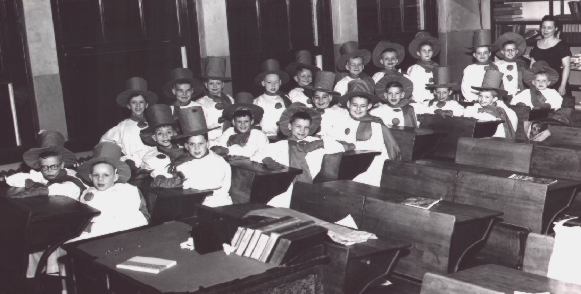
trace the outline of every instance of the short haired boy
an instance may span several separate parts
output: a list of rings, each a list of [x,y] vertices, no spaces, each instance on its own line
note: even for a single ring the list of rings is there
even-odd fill
[[[140,77],[132,77],[126,81],[126,89],[117,95],[116,101],[118,106],[129,109],[131,112],[130,117],[122,121],[110,129],[101,137],[100,142],[112,142],[118,145],[122,150],[124,155],[123,160],[126,160],[134,168],[141,168],[143,156],[153,148],[144,144],[140,137],[140,131],[148,126],[144,116],[144,112],[148,105],[153,104],[158,100],[157,95],[148,89],[146,80]]]
[[[308,107],[312,107],[312,102],[305,90],[312,85],[313,78],[320,69],[313,64],[313,58],[311,53],[307,50],[301,50],[296,52],[295,57],[295,61],[290,63],[285,69],[287,73],[291,76],[298,86],[294,88],[288,93],[289,100],[293,103],[297,102],[305,104]]]
[[[380,118],[386,126],[390,127],[394,126],[413,127],[417,127],[417,121],[414,107],[410,105],[411,99],[410,99],[413,88],[412,82],[408,79],[402,76],[397,76],[385,76],[375,85],[375,92],[382,102],[374,108],[370,110],[369,114]]]
[[[212,146],[222,134],[223,128],[222,114],[225,107],[234,103],[234,101],[231,96],[223,93],[225,82],[230,81],[230,77],[226,77],[226,59],[222,57],[215,57],[211,56],[206,58],[204,74],[202,77],[206,88],[206,95],[196,100],[203,108],[207,124],[212,130],[207,134]]]
[[[497,38],[494,44],[496,51],[496,56],[499,58],[495,62],[500,72],[503,72],[503,89],[508,92],[509,97],[512,97],[524,89],[523,78],[523,74],[526,68],[526,64],[518,58],[525,53],[526,47],[526,41],[520,34],[513,32],[506,32]]]
[[[372,78],[375,84],[385,76],[404,76],[397,67],[404,61],[405,55],[405,50],[403,46],[397,43],[388,41],[380,41],[375,47],[372,54],[372,59],[375,66],[382,69],[382,70],[374,74]]]
[[[261,107],[253,104],[254,96],[247,92],[239,92],[235,97],[236,103],[225,108],[223,114],[224,119],[232,123],[232,127],[225,130],[221,137],[217,140],[217,144],[210,148],[218,154],[223,156],[244,157],[249,158],[253,156],[269,143],[267,136],[260,130],[256,128],[263,116],[264,112]]]
[[[431,59],[438,54],[440,50],[440,44],[439,40],[428,33],[423,31],[417,33],[414,39],[409,43],[408,50],[411,56],[418,60],[416,63],[408,68],[407,72],[408,78],[413,82],[413,93],[410,93],[414,101],[427,106],[430,100],[432,100],[433,96],[430,91],[430,90],[425,87],[434,83],[434,72],[438,64]]]
[[[285,108],[291,103],[289,98],[287,96],[280,92],[281,85],[286,84],[289,80],[288,74],[280,69],[280,65],[278,61],[274,59],[266,59],[261,66],[261,72],[255,77],[254,82],[260,85],[264,88],[264,93],[256,98],[253,103],[264,110],[264,115],[262,120],[260,123],[262,130],[268,137],[276,136],[278,129],[276,124]]]
[[[172,113],[175,115],[175,110],[177,106],[179,109],[197,106],[201,106],[200,104],[194,101],[204,94],[204,86],[198,79],[194,78],[192,71],[186,68],[175,68],[170,72],[168,81],[163,85],[163,92],[165,96],[173,102],[171,106]]]
[[[434,76],[435,79],[434,83],[426,86],[433,94],[433,99],[428,104],[428,113],[439,115],[446,117],[458,116],[462,116],[464,112],[464,107],[454,100],[453,100],[451,96],[457,87],[457,83],[451,82],[450,76],[449,67],[445,66],[439,66],[435,69]]]
[[[485,72],[489,69],[493,69],[498,70],[498,68],[491,60],[491,51],[493,46],[491,40],[491,32],[487,29],[475,31],[473,39],[473,47],[471,48],[473,52],[473,57],[475,58],[476,62],[467,66],[463,71],[463,75],[461,85],[462,94],[466,102],[474,102],[478,101],[478,93],[472,87],[480,87],[482,84]]]
[[[296,181],[312,183],[314,178],[320,171],[324,153],[325,154],[342,152],[346,150],[341,144],[333,140],[321,139],[311,136],[316,133],[320,125],[321,119],[320,113],[311,108],[307,108],[303,103],[293,103],[283,113],[279,122],[280,132],[288,138],[268,145],[258,154],[253,159],[254,161],[263,162],[267,167],[279,164],[296,168],[302,169],[302,173],[295,178]],[[291,185],[288,190],[276,196],[269,201],[268,205],[279,207],[290,207],[290,202],[293,186]]]
[[[539,61],[534,63],[530,70],[525,70],[523,77],[524,83],[531,88],[527,89],[515,95],[510,104],[513,105],[517,105],[522,104],[533,109],[539,109],[548,108],[556,110],[561,108],[563,100],[563,98],[556,89],[548,88],[555,84],[559,79],[559,75],[557,71],[553,69],[544,61]]]
[[[516,113],[505,105],[501,98],[507,95],[506,91],[500,88],[503,74],[497,70],[487,70],[481,86],[472,88],[480,93],[479,94],[478,102],[471,106],[468,106],[464,112],[464,117],[471,117],[483,121],[503,120],[503,123],[498,126],[497,130],[493,136],[514,139],[518,122],[518,119]]]
[[[85,188],[84,184],[76,176],[76,172],[65,167],[72,167],[76,162],[75,154],[64,147],[65,140],[63,135],[58,132],[43,130],[38,134],[39,147],[29,149],[23,155],[23,160],[27,166],[31,168],[29,173],[22,172],[6,177],[5,182],[14,189],[8,190],[8,196],[13,197],[25,197],[41,195],[63,195],[77,200],[80,194]]]
[[[340,56],[336,62],[336,68],[340,71],[347,71],[347,74],[343,73],[337,77],[338,80],[333,90],[343,96],[346,93],[348,86],[347,86],[350,81],[357,80],[365,80],[372,83],[374,82],[366,73],[362,72],[371,59],[371,53],[365,49],[359,49],[358,43],[354,41],[350,41],[343,44],[340,48]]]
[[[338,97],[341,95],[333,89],[335,78],[335,73],[326,71],[320,71],[315,74],[315,80],[312,86],[309,87],[313,95],[311,99],[313,103],[313,108],[321,114],[321,126],[319,134],[322,137],[329,137],[331,138],[340,136],[332,133],[339,129],[334,126],[349,115],[346,110],[338,105]]]

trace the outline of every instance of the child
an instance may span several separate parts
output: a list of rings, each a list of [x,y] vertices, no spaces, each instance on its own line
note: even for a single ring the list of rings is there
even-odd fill
[[[550,130],[548,128],[548,124],[547,122],[539,121],[525,121],[524,124],[524,128],[526,131],[526,135],[529,140],[529,141],[536,142],[541,142],[547,139],[551,134]]]
[[[544,61],[539,61],[534,63],[530,70],[525,70],[523,78],[525,84],[531,88],[527,89],[517,94],[511,101],[511,105],[523,104],[533,109],[549,108],[555,110],[561,108],[563,99],[556,90],[549,87],[554,85],[559,79],[559,75],[557,71],[549,67],[549,65]]]
[[[386,126],[391,127],[395,126],[412,127],[417,127],[417,122],[414,107],[410,105],[410,97],[413,90],[413,85],[410,80],[402,76],[392,75],[394,76],[385,76],[376,84],[375,89],[377,96],[383,100],[381,104],[370,110],[370,114],[380,118]]]
[[[377,96],[373,94],[373,85],[360,80],[356,80],[349,83],[349,88],[346,94],[340,98],[340,103],[347,106],[349,115],[334,127],[338,130],[333,133],[341,135],[333,139],[347,142],[355,145],[355,150],[363,150],[378,151],[382,153],[375,157],[367,171],[357,176],[354,180],[358,182],[379,186],[383,168],[384,161],[387,159],[398,159],[400,155],[399,148],[389,129],[383,125],[381,119],[368,114],[374,103],[381,101]]]
[[[373,51],[372,57],[374,65],[384,70],[378,72],[373,75],[372,80],[376,83],[382,78],[387,75],[390,76],[404,76],[396,67],[404,60],[405,56],[405,51],[403,46],[397,43],[392,42],[388,41],[380,41],[376,46]]]
[[[90,238],[147,225],[147,218],[140,210],[143,206],[143,201],[137,187],[127,183],[131,175],[130,167],[120,159],[122,155],[120,148],[116,145],[109,142],[102,142],[94,147],[92,158],[79,166],[78,173],[81,178],[94,186],[85,190],[81,196],[80,201],[100,211],[100,215],[94,217],[83,233],[76,240]]]
[[[319,113],[311,108],[307,108],[304,104],[298,103],[294,103],[286,109],[282,115],[278,125],[282,134],[289,139],[267,145],[253,160],[261,162],[268,166],[280,164],[300,169],[302,169],[302,173],[294,179],[297,181],[312,183],[315,176],[319,173],[324,154],[342,152],[345,150],[342,145],[335,141],[331,140],[322,140],[312,136],[316,133],[320,125],[321,117]],[[292,184],[288,190],[276,196],[269,201],[268,205],[279,207],[290,207],[290,202],[292,191]]]
[[[185,151],[171,141],[173,137],[177,135],[177,124],[171,112],[170,106],[163,104],[156,104],[149,107],[145,112],[145,117],[148,123],[148,128],[141,130],[140,136],[144,144],[155,147],[143,157],[143,169],[151,170],[151,177],[155,178],[158,175],[163,175],[167,177],[171,177],[168,171],[171,163],[181,156],[185,155]]]
[[[478,94],[473,89],[473,87],[478,87],[482,84],[485,73],[487,69],[493,69],[498,70],[497,66],[490,61],[491,51],[491,31],[486,29],[484,30],[476,30],[473,37],[473,47],[471,48],[473,52],[472,56],[476,59],[476,63],[471,64],[466,67],[463,72],[463,76],[461,86],[462,94],[466,102],[474,102],[478,101]]]
[[[333,91],[333,87],[335,79],[335,73],[326,71],[320,71],[316,73],[314,84],[309,89],[314,92],[311,100],[313,101],[313,106],[321,115],[321,129],[319,133],[322,137],[328,137],[332,138],[340,136],[332,133],[338,129],[335,127],[338,122],[347,117],[347,111],[338,105],[338,100],[339,92]]]
[[[64,147],[65,140],[63,135],[59,132],[43,130],[38,134],[39,147],[30,149],[23,154],[23,160],[27,166],[31,168],[29,173],[22,172],[6,177],[6,183],[10,186],[15,188],[8,191],[8,196],[15,197],[27,197],[41,195],[62,195],[77,199],[85,187],[81,180],[76,177],[76,171],[64,167],[72,167],[76,162],[76,158],[75,154]]]
[[[497,50],[496,55],[499,59],[495,63],[499,70],[499,71],[503,73],[503,89],[507,91],[509,96],[509,101],[516,94],[524,89],[523,80],[523,75],[526,65],[521,61],[518,58],[524,54],[526,49],[526,41],[520,34],[512,32],[507,32],[503,34],[495,41],[494,46]]]
[[[343,77],[340,77],[334,88],[334,91],[339,93],[343,96],[346,92],[348,83],[353,80],[363,80],[372,81],[370,77],[363,72],[364,66],[368,64],[371,58],[371,53],[365,49],[359,49],[357,42],[353,41],[350,41],[343,44],[340,48],[340,56],[336,63],[336,68],[340,71],[346,70],[347,74]]]
[[[433,96],[426,86],[434,83],[434,77],[433,73],[438,65],[436,62],[432,61],[432,58],[438,54],[440,50],[440,43],[438,39],[433,37],[428,32],[418,32],[415,37],[410,43],[408,47],[408,50],[412,57],[418,60],[417,63],[409,67],[407,71],[407,75],[413,84],[413,91],[412,96],[414,101],[426,106],[433,97]]]
[[[208,134],[211,144],[219,139],[222,133],[223,122],[221,121],[223,109],[234,102],[231,96],[223,93],[225,82],[230,80],[230,78],[226,77],[226,59],[222,57],[207,57],[205,68],[205,72],[203,77],[207,94],[195,101],[202,106],[206,118],[206,122],[209,127],[213,129]]]
[[[464,117],[472,117],[482,121],[503,120],[502,124],[498,126],[496,133],[492,136],[514,139],[518,121],[516,113],[505,105],[503,101],[499,98],[507,95],[506,91],[500,88],[502,81],[502,73],[497,70],[487,70],[485,74],[481,87],[472,87],[473,89],[478,91],[479,95],[478,103],[467,107],[464,113]]]
[[[457,85],[457,84],[450,81],[449,67],[445,66],[438,66],[435,71],[435,83],[426,86],[426,88],[432,91],[434,97],[428,104],[428,113],[449,117],[456,116],[463,116],[464,108],[456,101],[450,98],[452,94]]]
[[[291,76],[297,84],[297,87],[291,90],[288,95],[289,98],[292,103],[298,102],[304,104],[308,107],[312,107],[311,99],[305,93],[305,87],[312,85],[313,75],[321,69],[313,65],[313,59],[311,53],[307,50],[301,50],[296,53],[295,58],[296,61],[289,64],[286,68],[287,73]]]
[[[124,155],[123,160],[127,162],[133,169],[140,168],[142,164],[142,157],[153,148],[145,145],[141,140],[139,135],[141,130],[147,127],[147,123],[144,117],[144,112],[149,104],[154,104],[158,99],[156,94],[148,90],[146,80],[140,77],[132,77],[126,81],[126,90],[117,95],[116,103],[121,107],[128,108],[131,112],[130,117],[124,120],[109,130],[101,137],[100,142],[112,142],[116,144],[121,148]]]
[[[264,111],[264,116],[260,124],[262,131],[266,133],[267,137],[276,136],[278,129],[276,124],[285,108],[290,104],[289,98],[285,95],[279,92],[281,85],[287,83],[289,79],[288,74],[280,69],[280,66],[278,61],[274,59],[266,59],[261,66],[262,71],[256,76],[254,80],[256,84],[260,84],[265,90],[265,92],[254,100],[254,104],[261,107]]]
[[[237,156],[250,158],[269,143],[267,136],[261,130],[254,128],[262,119],[264,112],[262,108],[253,104],[254,96],[247,92],[240,92],[235,97],[236,103],[225,108],[223,114],[224,119],[231,122],[233,127],[226,129],[222,135],[217,141],[216,145],[211,147],[211,150],[222,156]]]
[[[176,107],[185,108],[196,106],[202,106],[198,103],[193,101],[203,95],[204,91],[204,88],[201,82],[193,77],[191,70],[184,68],[175,68],[170,73],[170,79],[164,86],[164,92],[165,96],[174,101],[171,106],[172,112],[175,114]]]

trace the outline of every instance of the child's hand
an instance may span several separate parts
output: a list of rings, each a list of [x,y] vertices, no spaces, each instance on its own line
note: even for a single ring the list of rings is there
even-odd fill
[[[273,159],[271,157],[267,157],[262,160],[262,162],[268,170],[280,170],[285,168],[287,167],[277,162]]]
[[[229,154],[229,149],[225,147],[221,146],[214,146],[210,148],[210,149],[217,154],[224,157],[225,156]]]
[[[183,180],[181,177],[177,177],[167,178],[161,175],[157,175],[154,179],[151,185],[152,188],[178,188],[183,187]]]
[[[350,151],[355,150],[355,145],[353,143],[349,143],[345,141],[339,141],[341,140],[337,141],[339,143],[344,147],[345,151]]]
[[[562,96],[566,95],[566,85],[561,85],[558,89],[559,94]]]

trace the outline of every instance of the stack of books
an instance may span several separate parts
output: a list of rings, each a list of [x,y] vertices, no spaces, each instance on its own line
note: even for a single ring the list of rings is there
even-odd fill
[[[549,185],[557,182],[557,180],[555,179],[536,177],[529,176],[527,175],[517,174],[513,174],[508,177],[510,179],[515,179],[515,180],[531,182],[541,184]]]
[[[581,53],[578,53],[571,56],[571,69],[577,70],[581,70]]]
[[[571,14],[572,17],[576,19],[580,19],[581,17],[581,1],[570,1],[566,4],[568,4]]]
[[[522,10],[522,2],[508,2],[500,1],[496,0],[493,6],[493,11],[492,13],[496,21],[507,21],[523,19]]]
[[[237,255],[247,257],[266,263],[278,265],[283,263],[287,254],[292,247],[306,247],[312,244],[318,243],[324,239],[326,235],[326,229],[320,226],[315,225],[313,221],[305,221],[289,216],[258,223],[254,225],[245,227],[238,227],[236,232],[233,237],[230,245],[233,251]]]

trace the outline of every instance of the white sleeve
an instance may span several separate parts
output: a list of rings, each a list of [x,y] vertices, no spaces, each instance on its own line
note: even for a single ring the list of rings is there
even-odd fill
[[[551,106],[552,109],[560,109],[562,106],[563,99],[561,95],[554,89],[551,89],[549,97],[547,97],[547,101]]]
[[[116,125],[110,129],[101,137],[100,142],[112,142],[118,144],[116,145],[120,145],[121,137],[121,133],[119,125]]]
[[[377,123],[372,123],[372,134],[371,138],[365,141],[358,141],[354,142],[356,150],[362,150],[377,151],[382,152],[386,149],[383,139],[383,134],[381,129],[381,125]]]
[[[522,91],[514,96],[510,103],[512,105],[517,105],[518,103],[522,103],[530,107],[531,106],[530,97],[530,90],[526,89],[528,90]]]
[[[66,196],[73,199],[78,200],[81,192],[80,188],[75,184],[71,182],[66,182],[62,183],[55,183],[48,186],[48,191],[49,191],[48,195],[59,195]]]
[[[341,144],[335,140],[330,139],[326,138],[323,138],[324,146],[324,154],[330,154],[344,152],[345,150],[342,144]]]
[[[462,93],[466,100],[472,102],[477,100],[477,96],[473,92],[472,86],[473,84],[471,80],[470,80],[473,75],[471,76],[467,71],[469,68],[469,66],[464,69],[463,74],[461,85],[461,89]]]
[[[237,144],[228,147],[229,151],[229,155],[240,156],[246,157],[250,158],[256,154],[266,146],[269,144],[268,138],[266,136],[262,131],[256,130],[251,130],[251,134],[247,143],[244,147]]]
[[[24,173],[24,172],[14,174],[10,176],[6,177],[6,182],[9,186],[14,187],[25,187],[26,180],[29,179],[35,182],[41,183],[45,183],[47,182],[39,171],[32,170],[28,173]]]

